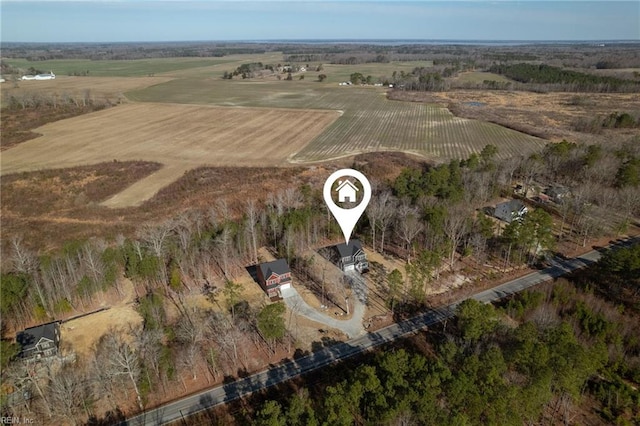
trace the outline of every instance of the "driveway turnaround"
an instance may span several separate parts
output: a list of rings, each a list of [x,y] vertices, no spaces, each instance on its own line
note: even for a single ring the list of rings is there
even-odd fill
[[[180,419],[223,403],[229,402],[265,388],[281,383],[299,375],[312,371],[363,352],[369,349],[411,334],[454,316],[456,307],[461,301],[443,308],[433,309],[409,319],[389,326],[372,333],[366,334],[343,343],[339,343],[308,355],[255,374],[240,380],[191,395],[137,415],[121,423],[121,425],[163,425]],[[475,294],[472,298],[487,303],[498,300],[540,283],[560,276],[593,263],[600,258],[600,252],[594,250],[580,257],[563,260],[557,259],[551,267],[535,272],[488,290]],[[638,237],[611,246],[627,246],[640,240]]]
[[[352,298],[354,303],[353,313],[351,318],[347,320],[340,320],[327,315],[318,311],[306,303],[294,287],[282,291],[282,296],[286,305],[297,314],[305,317],[314,321],[339,330],[346,334],[350,339],[363,335],[365,331],[362,324],[365,311],[365,305],[356,298]]]

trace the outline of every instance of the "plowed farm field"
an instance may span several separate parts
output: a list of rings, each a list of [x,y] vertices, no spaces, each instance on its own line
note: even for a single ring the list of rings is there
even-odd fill
[[[133,103],[45,125],[34,130],[43,135],[1,153],[1,175],[18,172],[67,167],[111,161],[143,160],[161,163],[164,167],[102,203],[111,207],[125,207],[138,205],[151,197],[161,188],[176,180],[188,170],[201,166],[267,166],[282,165],[338,118],[340,112],[302,109],[227,108],[211,106],[152,103]]]
[[[334,110],[342,111],[342,115],[328,128],[292,157],[293,162],[301,163],[320,162],[372,151],[399,151],[413,153],[434,160],[466,159],[470,154],[479,152],[488,144],[498,146],[498,157],[505,158],[529,154],[540,149],[546,144],[545,140],[489,122],[456,117],[446,108],[441,105],[389,100],[386,95],[386,89],[374,87],[339,86],[335,84],[301,81],[239,81],[176,79],[171,81],[126,93],[127,97],[134,101],[155,102],[166,100],[179,103],[197,103],[224,106]]]

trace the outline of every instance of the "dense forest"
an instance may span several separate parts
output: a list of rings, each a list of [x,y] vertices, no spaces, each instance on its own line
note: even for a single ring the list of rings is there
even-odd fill
[[[489,68],[489,71],[507,76],[509,78],[522,83],[527,83],[551,85],[555,85],[556,89],[572,92],[636,92],[640,90],[640,81],[626,80],[614,77],[606,76],[601,76],[563,69],[545,64],[537,65],[523,63],[510,65],[495,65]]]
[[[381,351],[370,360],[358,366],[345,377],[336,375],[310,388],[303,388],[291,397],[268,401],[257,409],[255,424],[262,425],[445,424],[591,424],[598,418],[604,423],[633,424],[640,421],[640,392],[632,385],[640,382],[640,341],[636,330],[640,316],[640,244],[630,248],[608,253],[585,276],[595,273],[595,278],[573,278],[571,282],[563,279],[520,294],[497,308],[471,300],[460,303],[454,320],[426,334],[427,346],[406,344],[404,348]],[[594,293],[594,287],[606,288],[611,279],[618,282],[635,295],[632,305],[607,294]],[[235,420],[244,421],[239,413]]]

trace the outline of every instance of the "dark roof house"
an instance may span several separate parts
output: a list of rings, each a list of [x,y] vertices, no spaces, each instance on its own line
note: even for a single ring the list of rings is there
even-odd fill
[[[26,360],[37,360],[54,356],[58,353],[60,341],[60,330],[58,321],[29,328],[28,328],[17,334],[16,341],[21,347],[20,357]]]
[[[344,271],[357,270],[360,272],[368,270],[368,262],[360,241],[356,239],[352,239],[348,244],[342,243],[335,246],[338,254],[338,266]]]
[[[288,264],[285,259],[279,259],[274,261],[262,263],[258,265],[257,270],[258,281],[263,289],[271,299],[276,299],[282,297],[281,291],[290,288],[292,281],[291,272]]]
[[[571,192],[568,188],[561,186],[551,186],[544,192],[550,197],[552,201],[558,204],[562,204],[564,200],[571,196]]]
[[[513,220],[522,218],[526,214],[528,210],[522,201],[515,199],[509,201],[498,204],[495,209],[494,215],[495,217],[508,223],[511,223]]]

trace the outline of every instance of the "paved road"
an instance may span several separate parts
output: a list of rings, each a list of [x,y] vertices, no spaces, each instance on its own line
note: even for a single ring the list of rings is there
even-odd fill
[[[307,372],[318,369],[342,359],[350,357],[366,350],[402,337],[452,317],[459,302],[443,308],[431,310],[412,318],[351,340],[328,347],[309,355],[237,381],[189,396],[131,418],[120,424],[125,425],[163,425],[214,406],[231,401],[264,388],[275,385]],[[489,290],[475,294],[472,298],[487,303],[518,292],[542,282],[588,265],[600,259],[600,253],[595,250],[577,258],[564,260],[558,259],[549,268],[532,273]],[[638,237],[616,245],[625,246],[640,241]]]

